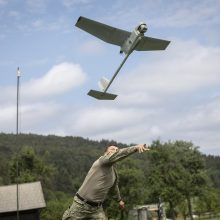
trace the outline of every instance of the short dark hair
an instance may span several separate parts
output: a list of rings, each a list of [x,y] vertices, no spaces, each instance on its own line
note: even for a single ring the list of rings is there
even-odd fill
[[[110,143],[112,144],[108,144],[105,148],[104,153],[107,152],[108,148],[112,146],[116,146],[116,147],[118,146],[114,143]]]
[[[113,140],[111,141],[103,141],[103,144],[102,142],[104,149],[104,153],[107,151],[110,146],[117,146],[117,142]]]

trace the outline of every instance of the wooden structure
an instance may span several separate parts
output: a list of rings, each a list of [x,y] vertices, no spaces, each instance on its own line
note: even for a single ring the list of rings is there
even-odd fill
[[[18,184],[19,212],[19,220],[39,220],[40,218],[40,210],[46,206],[42,189],[41,184],[40,182],[34,182],[30,183]],[[0,220],[16,220],[17,218],[17,186],[15,185],[8,185],[6,186],[0,186]]]

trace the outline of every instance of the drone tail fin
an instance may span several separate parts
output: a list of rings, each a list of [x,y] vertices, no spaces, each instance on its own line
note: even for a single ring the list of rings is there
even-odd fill
[[[101,100],[114,100],[117,96],[117,95],[109,93],[106,92],[106,88],[107,88],[110,82],[111,81],[104,77],[102,77],[98,83],[98,85],[101,91],[94,90],[90,90],[88,93],[88,95],[94,98]]]
[[[98,83],[98,85],[101,91],[105,91],[105,90],[109,84],[110,81],[106,78],[104,77],[102,77]]]

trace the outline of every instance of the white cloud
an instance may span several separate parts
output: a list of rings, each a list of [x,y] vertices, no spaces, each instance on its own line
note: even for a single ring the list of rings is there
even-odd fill
[[[22,105],[20,110],[21,114],[22,124],[22,130],[27,130],[31,128],[31,130],[41,127],[42,131],[44,129],[52,126],[54,122],[54,119],[57,118],[62,110],[62,107],[58,104],[49,101],[49,102],[30,103],[25,105]]]
[[[198,1],[192,1],[188,0],[182,1],[178,1],[172,0],[166,3],[160,0],[136,1],[126,1],[121,0],[112,5],[111,10],[107,10],[104,16],[105,20],[119,24],[123,26],[135,26],[137,22],[142,21],[146,22],[155,28],[159,28],[176,27],[181,29],[186,27],[199,26],[200,28],[204,28],[204,26],[219,24],[220,18],[219,12],[220,8],[219,0],[212,0],[208,1],[204,0]],[[114,14],[112,14],[112,10],[114,10]]]
[[[202,26],[205,25],[215,24],[219,23],[219,19],[220,17],[219,15],[220,5],[218,0],[212,0],[208,1],[202,1],[198,3],[194,4],[194,3],[190,1],[182,2],[175,2],[172,6],[167,8],[169,10],[166,10],[163,22],[163,25],[168,26],[179,27],[177,26],[186,27],[196,25]],[[159,19],[156,25],[160,26]]]
[[[79,65],[78,64],[66,63],[62,63],[58,65],[56,65],[49,70],[44,76],[38,79],[33,79],[29,82],[24,84],[22,88],[22,90],[24,97],[27,97],[32,99],[35,98],[42,98],[57,95],[62,94],[66,92],[83,84],[86,78],[86,76]]]
[[[120,75],[120,87],[119,89],[122,94],[127,94],[128,92],[132,94],[140,93],[144,93],[143,96],[153,96],[153,97],[161,95],[161,99],[168,95],[171,96],[175,96],[179,94],[188,93],[213,86],[220,85],[220,79],[219,70],[220,66],[219,62],[220,52],[220,48],[216,47],[205,47],[193,41],[183,42],[176,40],[169,46],[167,50],[159,55],[152,55],[150,59],[148,58],[138,67],[136,69],[125,75]]]
[[[21,15],[20,12],[14,10],[10,10],[12,11],[9,11],[9,16],[12,17],[16,18],[20,18]]]
[[[103,44],[96,40],[91,40],[89,41],[88,41],[81,45],[80,48],[81,52],[83,52],[85,54],[92,55],[97,54],[101,54],[104,50]]]
[[[55,19],[57,20],[53,20],[53,22],[47,20],[41,19],[37,19],[33,21],[32,21],[30,25],[32,29],[39,31],[57,31],[68,32],[69,30],[69,26],[68,28],[66,22],[65,18],[61,17],[59,17]]]
[[[38,38],[37,31],[45,30],[45,39],[51,39],[47,32],[49,30],[59,31],[60,40],[64,29],[72,30],[69,26],[73,18],[72,10],[78,9],[75,16],[83,10],[98,20],[107,24],[130,30],[136,26],[139,21],[145,21],[150,25],[149,33],[154,28],[159,33],[153,36],[163,35],[165,29],[166,37],[160,37],[169,39],[168,32],[170,36],[171,43],[165,52],[145,52],[131,55],[126,64],[122,69],[123,74],[119,74],[111,86],[109,91],[119,95],[115,101],[98,101],[86,96],[86,94],[79,95],[77,88],[85,82],[87,76],[79,65],[71,63],[62,63],[53,67],[46,74],[40,73],[41,77],[26,81],[22,78],[21,94],[22,102],[21,114],[22,118],[22,131],[44,134],[78,135],[95,139],[107,138],[128,143],[135,142],[149,142],[158,137],[163,141],[179,139],[191,140],[196,144],[201,145],[203,150],[208,145],[213,151],[218,148],[220,127],[219,102],[220,87],[219,63],[220,53],[218,33],[220,4],[218,0],[187,1],[176,1],[172,0],[166,3],[161,0],[114,1],[110,3],[97,4],[93,1],[85,0],[69,0],[59,1],[58,5],[49,6],[50,1],[36,0],[27,0],[23,8],[28,7],[28,12],[43,13],[48,10],[43,16],[29,18],[30,14],[25,10],[21,13],[20,22],[15,22],[17,28],[10,28],[10,34],[14,30],[23,30],[19,40],[24,43],[23,48],[27,47],[24,51],[28,51],[28,43],[22,40]],[[15,111],[16,87],[5,87],[4,81],[1,85],[0,107],[0,125],[1,131],[9,131],[15,127]],[[104,51],[101,41],[91,40],[80,46],[78,37],[72,33],[68,37],[65,33],[64,41],[69,43],[72,47],[81,49],[84,55],[103,55],[103,51],[107,54],[110,50]],[[97,66],[105,71],[119,64],[119,58],[115,57],[116,53],[109,53],[104,63],[100,57],[96,58],[99,62],[91,64],[91,60],[81,60],[91,72],[97,72]],[[41,52],[42,60],[34,63],[27,62],[25,54],[19,57],[20,61],[31,67],[36,67],[37,62],[44,68],[47,59],[52,59],[44,56],[43,51],[47,50],[47,44]],[[3,68],[8,64],[7,60],[13,60],[12,64],[18,62],[17,58],[7,57],[12,51],[2,54],[3,59],[0,64]],[[82,59],[81,55],[67,52],[64,57],[60,56],[59,60]],[[1,12],[2,17],[6,15],[18,16],[13,4],[11,8]],[[64,95],[73,91],[77,93],[77,102],[68,101],[69,97]],[[59,16],[57,9],[62,4],[67,7],[63,17]],[[3,21],[1,29],[5,30],[8,25],[17,20],[12,19]],[[0,6],[8,2],[0,0]],[[2,39],[6,36],[6,32],[0,35]],[[211,41],[215,47],[208,46]],[[96,8],[96,15],[91,11]],[[65,44],[62,51],[67,51]],[[190,40],[180,41],[181,38]],[[90,80],[91,84],[97,80]],[[7,16],[6,20],[12,18]],[[199,41],[206,44],[201,45]],[[178,39],[173,38],[178,35]],[[54,99],[60,95],[59,99]]]
[[[92,107],[82,109],[75,111],[74,115],[66,114],[63,119],[64,130],[59,130],[59,134],[66,135],[78,135],[91,138],[97,140],[106,139],[115,140],[126,143],[151,143],[152,140],[159,138],[163,141],[178,140],[192,141],[196,145],[200,146],[202,151],[207,153],[211,151],[215,153],[219,152],[218,147],[219,149],[220,115],[219,111],[220,105],[220,97],[213,99],[203,100],[202,104],[194,104],[194,106],[189,105],[186,100],[182,104],[180,100],[176,99],[176,103],[171,106],[168,105],[149,108],[137,105],[133,105],[133,108],[123,108],[115,102],[104,108],[101,104],[96,104]],[[175,109],[175,105],[180,106]]]
[[[175,122],[173,123],[172,124],[173,130],[174,130],[178,131],[183,129],[188,131],[188,133],[194,132],[197,131],[207,131],[209,130],[215,132],[219,132],[220,128],[220,110],[219,112],[220,106],[220,97],[217,98],[208,100],[208,101],[202,104],[199,104],[195,106],[191,106],[191,108],[188,113],[183,117],[176,118]]]
[[[205,146],[213,146],[212,151],[217,152],[220,128],[220,117],[218,109],[220,108],[220,101],[217,94],[215,98],[207,97],[203,91],[204,87],[207,90],[219,85],[220,83],[218,56],[220,58],[220,49],[212,47],[205,47],[193,41],[184,42],[176,40],[166,52],[150,56],[129,73],[123,74],[114,81],[112,89],[119,95],[114,102],[110,102],[91,100],[91,104],[87,104],[86,107],[79,106],[65,107],[65,110],[58,105],[48,104],[45,103],[36,105],[23,107],[23,126],[26,131],[48,134],[50,132],[62,135],[77,135],[94,139],[112,139],[123,142],[128,143],[150,142],[158,137],[163,141],[181,139],[191,141],[197,145],[200,145],[203,152],[207,152]],[[57,94],[62,94],[67,91],[84,82],[86,76],[78,65],[65,63],[52,67],[42,78],[30,81],[23,86],[22,93],[26,92],[25,96],[31,98],[38,98],[51,97]],[[200,96],[201,102],[194,102],[193,96],[197,93],[202,95]],[[6,108],[2,114],[12,114],[12,110],[7,111]],[[2,124],[6,123],[5,119],[1,118]]]
[[[40,19],[36,20],[32,22],[32,26],[37,29],[42,29],[42,26],[44,26],[44,21]]]
[[[97,103],[92,106],[82,107],[74,110],[74,114],[70,113],[67,113],[61,117],[63,117],[62,123],[63,131],[60,130],[61,127],[57,128],[59,134],[66,135],[73,135],[87,137],[94,139],[112,139],[123,142],[127,143],[143,141],[145,142],[153,137],[153,138],[157,138],[161,133],[159,126],[152,124],[150,118],[155,115],[158,110],[154,111],[151,109],[138,108],[138,106],[134,106],[129,108],[122,108],[118,105],[112,103],[107,106],[103,107],[103,103]]]
[[[84,83],[86,79],[86,75],[78,64],[64,62],[60,64],[54,66],[45,74],[41,78],[32,79],[26,82],[22,82],[22,85],[20,89],[20,93],[22,96],[22,101],[29,101],[33,102],[34,100],[39,99],[50,98],[54,96],[61,95],[67,92],[80,86]],[[0,97],[0,101],[4,103],[8,103],[15,102],[16,90],[15,86],[9,86],[7,87],[2,87],[1,90],[4,95]]]
[[[219,144],[220,139],[219,135],[220,129],[220,115],[219,111],[220,105],[220,96],[213,99],[211,98],[199,104],[184,106],[188,103],[183,103],[182,109],[178,112],[174,110],[172,116],[169,112],[173,111],[169,108],[167,111],[167,119],[160,122],[160,125],[163,130],[162,138],[165,140],[173,139],[179,139],[191,141],[196,145],[201,147],[202,152],[209,153],[211,152],[216,154],[217,152],[219,155]]]
[[[0,127],[1,131],[5,130],[9,131],[12,127],[13,128],[15,129],[16,115],[16,107],[14,106],[10,106],[4,105],[6,106],[1,105],[0,112]]]
[[[40,78],[31,80],[27,82],[22,83],[22,87],[20,89],[20,93],[22,96],[22,103],[20,107],[20,111],[19,117],[22,116],[22,131],[40,132],[44,130],[51,130],[52,124],[57,123],[61,115],[60,111],[63,111],[59,104],[56,104],[50,101],[51,97],[63,94],[83,84],[86,78],[86,75],[78,64],[66,63],[61,63],[61,64],[53,66],[47,73]],[[1,91],[3,95],[0,98],[1,103],[0,114],[0,130],[9,132],[13,131],[15,127],[16,115],[16,87],[12,86],[2,87]],[[47,102],[43,102],[39,103],[35,101],[39,99],[42,101],[45,98],[47,98]]]
[[[4,34],[0,34],[0,40],[6,39],[6,35]],[[1,64],[0,63],[0,65],[1,65]]]
[[[34,103],[22,104],[19,108],[19,132],[28,132],[26,133],[33,132],[31,133],[38,132],[43,133],[44,128],[45,130],[50,129],[50,128],[54,123],[55,122],[54,118],[58,118],[60,114],[61,114],[63,110],[61,106],[50,101],[46,103]],[[0,113],[0,131],[13,132],[15,132],[16,128],[16,105],[14,105],[8,104],[10,105],[1,106]],[[56,122],[58,121],[57,119]]]
[[[47,2],[49,1],[46,0],[26,0],[26,3],[29,11],[32,12],[37,13],[41,13],[45,12],[47,6]]]
[[[217,152],[220,128],[220,113],[219,115],[220,102],[217,91],[215,97],[207,92],[220,85],[219,64],[220,48],[216,47],[205,47],[194,41],[183,42],[176,40],[166,52],[157,55],[153,55],[142,61],[140,65],[129,73],[123,74],[115,80],[111,89],[119,95],[114,102],[107,102],[94,100],[94,106],[91,105],[74,112],[74,116],[68,117],[67,128],[62,134],[73,134],[96,139],[108,138],[128,143],[135,142],[150,142],[155,139],[159,138],[164,141],[180,139],[191,141],[197,145],[200,145],[204,153],[206,146],[213,146],[212,150]]]
[[[135,115],[136,110],[132,109],[133,108],[127,109],[120,109],[109,107],[110,108],[97,107],[93,107],[91,108],[87,108],[78,112],[78,115],[75,122],[73,126],[73,128],[84,133],[86,133],[89,135],[93,135],[99,133],[110,133],[114,131],[115,130],[120,130],[122,127],[131,125],[132,123],[137,122],[142,119],[143,115],[139,111],[139,115]]]
[[[63,0],[63,5],[68,8],[71,7],[78,5],[82,5],[81,4],[83,5],[91,3],[93,0]]]
[[[86,77],[85,73],[83,72],[78,64],[66,63],[61,63],[61,64],[53,66],[47,73],[40,78],[31,80],[27,82],[22,83],[22,87],[20,89],[20,93],[22,96],[22,102],[19,109],[19,119],[21,116],[21,127],[23,132],[36,132],[36,133],[51,130],[51,126],[59,121],[59,117],[61,117],[63,109],[60,104],[55,103],[50,101],[51,97],[63,94],[81,85],[85,81]],[[0,114],[0,131],[10,132],[15,131],[16,113],[16,87],[12,86],[11,86],[1,88],[2,95],[0,98],[1,103]],[[36,102],[39,98],[41,101],[47,98],[47,102]]]
[[[2,5],[6,5],[7,1],[5,0],[0,0],[0,7]]]

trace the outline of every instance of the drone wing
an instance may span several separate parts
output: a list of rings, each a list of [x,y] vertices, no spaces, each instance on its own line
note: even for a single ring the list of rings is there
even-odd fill
[[[160,50],[165,50],[168,45],[169,45],[170,41],[168,41],[160,39],[153,38],[144,36],[141,40],[137,45],[135,48],[135,50],[139,51],[143,51]]]
[[[113,44],[120,46],[122,46],[122,45],[126,39],[130,36],[131,33],[117,28],[113,27],[110,26],[93,20],[80,16],[77,21],[75,25],[76,26],[81,29],[91,34],[104,41],[108,43]]]

